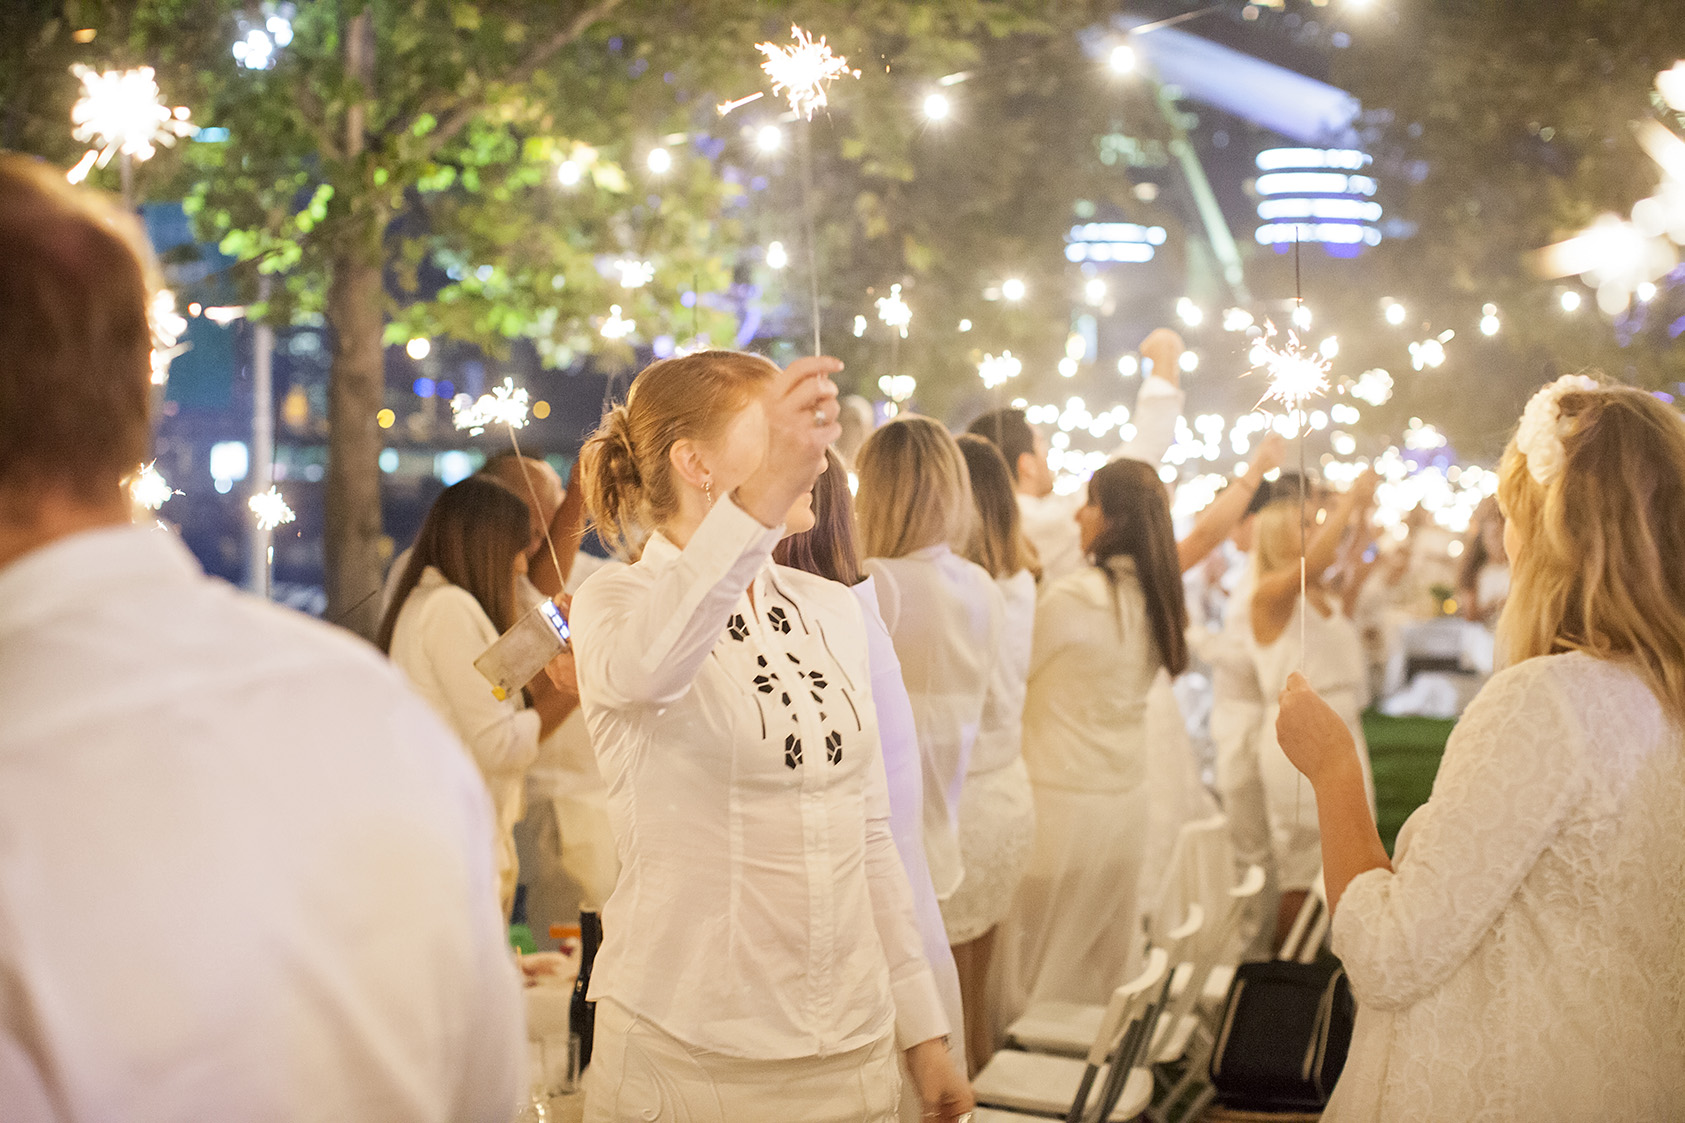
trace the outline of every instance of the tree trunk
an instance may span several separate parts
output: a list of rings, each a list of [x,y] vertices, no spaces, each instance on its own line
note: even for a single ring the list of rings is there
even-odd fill
[[[325,560],[329,619],[373,640],[379,624],[381,583],[380,435],[375,418],[381,407],[384,387],[383,338],[384,297],[381,249],[385,218],[367,191],[365,100],[352,98],[345,116],[345,159],[348,174],[358,180],[360,203],[349,200],[351,210],[332,265],[327,316],[334,333],[329,405],[329,463],[327,479]],[[346,73],[361,86],[362,99],[373,97],[376,48],[371,13],[366,7],[350,19],[343,35]]]
[[[328,618],[372,640],[379,625],[382,583],[380,481],[379,458],[382,443],[375,419],[384,398],[382,272],[378,260],[370,260],[359,244],[334,262],[327,312],[334,339],[329,401],[329,463],[326,481],[326,558]]]

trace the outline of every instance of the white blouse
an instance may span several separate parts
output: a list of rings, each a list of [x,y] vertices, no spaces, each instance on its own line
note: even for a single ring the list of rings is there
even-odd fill
[[[967,773],[973,775],[1005,768],[1021,758],[1022,722],[1030,663],[1037,598],[1037,587],[1034,575],[1027,569],[1010,576],[995,579],[1003,599],[1003,624],[996,658],[993,665],[979,733]]]
[[[690,1046],[719,1054],[766,1060],[832,1055],[872,1044],[893,1030],[903,1048],[942,1035],[949,1029],[920,941],[906,877],[889,828],[890,811],[878,736],[864,621],[848,588],[769,562],[783,529],[767,529],[728,499],[716,504],[682,551],[657,533],[635,565],[593,574],[572,602],[572,620],[582,705],[604,779],[622,870],[603,912],[605,938],[593,974],[591,998],[614,1000]]]
[[[1333,946],[1348,971],[1359,1011],[1348,1059],[1324,1118],[1330,1121],[1433,1120],[1674,1120],[1685,1118],[1685,739],[1638,675],[1625,667],[1577,653],[1533,659],[1497,674],[1471,704],[1451,736],[1430,798],[1400,831],[1393,871],[1375,869],[1353,878],[1333,918]]]
[[[964,872],[958,837],[958,809],[963,783],[981,726],[984,705],[1002,631],[1005,608],[1000,591],[985,570],[954,553],[947,545],[936,545],[899,558],[867,558],[865,568],[876,580],[882,617],[892,636],[914,712],[923,762],[924,832],[928,859],[938,899],[946,899],[958,888]]]
[[[519,695],[497,700],[488,681],[472,664],[498,638],[498,631],[472,593],[448,581],[438,569],[428,565],[400,611],[392,635],[390,657],[439,716],[456,731],[477,764],[494,800],[502,830],[508,831],[521,816],[524,773],[538,755],[541,715],[524,707]]]
[[[1145,601],[1130,558],[1116,558],[1111,562],[1116,588],[1101,568],[1091,565],[1054,582],[1042,595],[1037,607],[1025,712],[1025,759],[1034,785],[1088,792],[1124,792],[1144,782],[1147,764],[1146,727],[1148,693],[1162,664],[1150,631]]]

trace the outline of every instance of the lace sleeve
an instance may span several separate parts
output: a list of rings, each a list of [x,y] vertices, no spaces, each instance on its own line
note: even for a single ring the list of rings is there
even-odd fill
[[[1334,949],[1344,962],[1359,1002],[1384,1010],[1410,1006],[1442,983],[1478,946],[1586,789],[1583,724],[1561,689],[1547,658],[1528,661],[1495,677],[1472,703],[1450,739],[1429,802],[1414,815],[1409,846],[1392,871],[1370,870],[1351,881],[1333,918]]]

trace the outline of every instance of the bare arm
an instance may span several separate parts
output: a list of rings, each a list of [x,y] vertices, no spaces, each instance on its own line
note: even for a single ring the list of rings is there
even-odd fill
[[[1227,539],[1244,516],[1265,475],[1280,465],[1286,447],[1284,439],[1273,433],[1265,439],[1247,472],[1222,493],[1201,513],[1187,536],[1178,542],[1177,547],[1181,571],[1188,572]]]
[[[1304,556],[1305,574],[1319,575],[1336,561],[1339,546],[1348,525],[1373,497],[1378,478],[1372,470],[1365,473],[1341,498],[1331,515],[1307,542]],[[1267,644],[1279,637],[1291,616],[1298,597],[1301,577],[1298,566],[1291,566],[1260,576],[1252,601],[1252,630],[1258,642]]]

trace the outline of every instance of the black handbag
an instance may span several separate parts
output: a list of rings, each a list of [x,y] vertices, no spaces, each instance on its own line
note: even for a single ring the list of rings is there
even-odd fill
[[[1209,1067],[1211,1081],[1220,1103],[1226,1107],[1259,1111],[1321,1111],[1343,1068],[1350,1043],[1355,1006],[1343,967],[1335,959],[1306,964],[1278,960],[1241,964],[1228,993]]]

